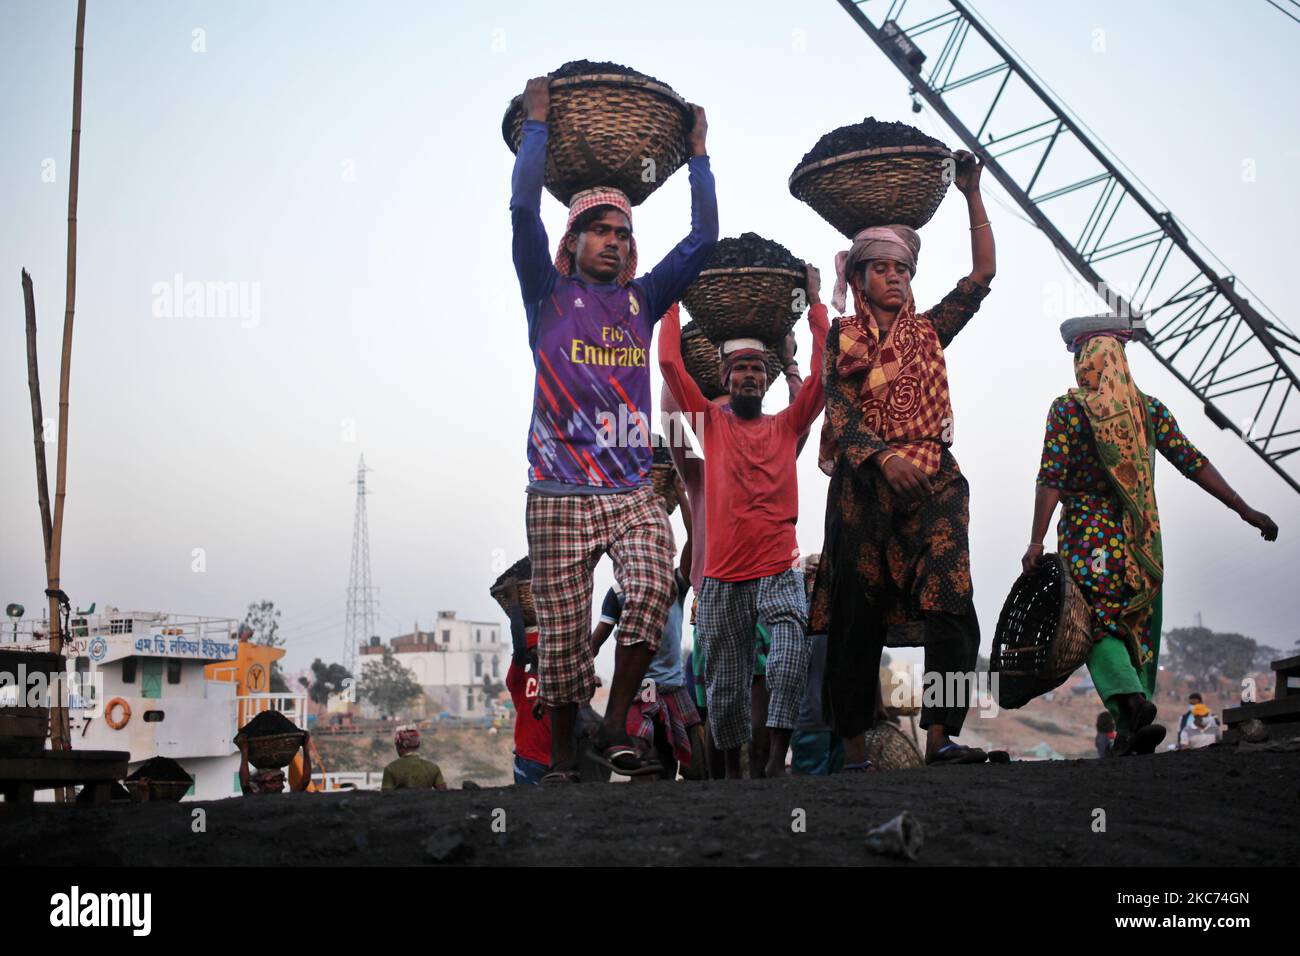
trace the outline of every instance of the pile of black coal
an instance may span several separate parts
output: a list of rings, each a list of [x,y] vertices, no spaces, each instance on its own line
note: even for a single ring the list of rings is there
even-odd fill
[[[803,270],[805,264],[782,245],[752,232],[747,232],[736,238],[729,237],[720,239],[704,268],[709,269],[738,268],[775,268]]]
[[[656,78],[617,63],[602,61],[575,60],[566,63],[549,74],[550,78],[555,79],[572,76],[587,75],[621,75],[646,79],[659,82]]]
[[[237,732],[247,738],[253,738],[303,732],[282,713],[276,710],[267,710],[258,714],[246,724]]]
[[[823,135],[801,161],[800,166],[827,158],[861,150],[898,146],[931,146],[947,150],[946,144],[902,122],[882,122],[868,116],[862,122],[841,127]]]
[[[161,756],[155,756],[147,761],[125,778],[129,781],[142,780],[149,780],[159,782],[178,782],[192,783],[193,779],[177,761]]]
[[[501,574],[492,585],[492,590],[500,587],[510,581],[522,581],[531,580],[531,559],[526,555]]]

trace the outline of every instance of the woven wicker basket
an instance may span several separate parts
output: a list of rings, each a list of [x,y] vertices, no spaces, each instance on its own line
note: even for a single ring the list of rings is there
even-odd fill
[[[654,491],[663,498],[669,515],[674,512],[680,503],[674,486],[675,468],[670,464],[653,464],[651,473]]]
[[[670,87],[647,78],[617,74],[593,74],[556,78],[550,84],[549,132],[544,177],[545,188],[567,206],[573,193],[594,186],[612,186],[624,191],[633,205],[640,204],[686,161],[689,152],[688,135],[694,118],[689,104]],[[503,138],[514,153],[518,151],[524,117],[521,95],[511,101],[502,123]]]
[[[804,288],[806,274],[800,270],[759,267],[704,269],[683,294],[682,302],[710,340],[718,344],[730,339],[746,337],[758,338],[772,346],[781,342],[790,331],[801,314],[802,297],[796,297],[795,290]]]
[[[990,673],[997,673],[999,706],[1008,709],[1015,709],[1062,684],[1087,658],[1092,648],[1091,609],[1060,555],[1047,553],[1031,573],[1021,575],[1014,584],[999,617],[990,659]]]
[[[304,741],[304,733],[300,731],[266,735],[247,738],[249,763],[258,770],[281,769],[288,766]]]
[[[534,599],[531,590],[531,579],[525,579],[518,582],[519,601],[525,627],[536,627],[538,623]],[[504,612],[509,613],[509,604],[505,598],[504,589],[500,587],[493,587],[490,592]]]
[[[860,230],[875,225],[899,224],[920,228],[932,218],[948,188],[944,170],[954,155],[946,149],[932,146],[895,146],[853,151],[796,167],[790,178],[789,187],[792,194],[809,205],[830,224],[850,239]]]
[[[180,802],[186,794],[192,785],[192,781],[163,781],[146,779],[126,780],[126,785],[134,802]]]
[[[912,740],[898,728],[890,723],[882,721],[878,723],[865,733],[866,753],[873,766],[878,770],[918,769],[925,766],[924,759]]]
[[[700,388],[705,397],[711,400],[726,394],[727,390],[720,385],[721,362],[717,346],[711,342],[699,322],[691,322],[682,330],[681,347],[684,366]],[[770,390],[777,380],[783,378],[783,367],[775,349],[769,347],[766,351],[766,363],[768,375],[766,388]]]

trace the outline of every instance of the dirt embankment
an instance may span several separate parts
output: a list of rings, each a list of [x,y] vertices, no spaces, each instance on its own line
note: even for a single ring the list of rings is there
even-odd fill
[[[459,789],[467,779],[484,787],[512,784],[513,738],[509,727],[492,734],[488,728],[440,728],[422,730],[420,756],[438,763],[449,786]],[[319,732],[312,735],[322,759],[330,772],[381,772],[396,756],[392,736],[392,723],[379,728],[368,728],[360,735],[337,735]]]
[[[955,766],[901,772],[757,781],[536,788],[505,787],[473,791],[277,795],[202,803],[92,806],[0,806],[0,857],[12,865],[313,865],[538,864],[903,865],[901,860],[871,854],[862,841],[867,828],[909,809],[925,827],[920,863],[972,865],[1293,865],[1300,857],[1300,816],[1297,812],[1300,740],[1128,758]],[[205,811],[204,832],[194,832],[195,810]]]

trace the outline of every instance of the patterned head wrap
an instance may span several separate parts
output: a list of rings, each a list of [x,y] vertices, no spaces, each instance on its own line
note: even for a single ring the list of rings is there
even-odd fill
[[[721,364],[721,384],[724,388],[728,386],[731,371],[735,363],[743,359],[757,359],[760,363],[765,363],[766,354],[763,342],[757,339],[749,338],[727,340],[719,349]]]
[[[568,219],[556,253],[555,266],[562,276],[571,276],[574,271],[574,255],[568,251],[566,241],[576,221],[582,213],[597,206],[609,205],[626,215],[630,226],[632,221],[631,206],[626,194],[613,187],[596,187],[578,192],[571,197]],[[637,254],[635,236],[629,238],[629,256],[616,281],[620,286],[629,283],[636,276]]]
[[[1069,352],[1077,354],[1091,338],[1101,335],[1113,337],[1121,343],[1128,343],[1135,331],[1145,328],[1145,322],[1140,318],[1129,318],[1106,314],[1068,319],[1060,325],[1060,333]]]
[[[1125,581],[1131,594],[1119,618],[1134,665],[1141,668],[1154,657],[1154,647],[1142,644],[1143,635],[1149,637],[1149,623],[1163,578],[1159,515],[1154,492],[1154,438],[1146,407],[1146,400],[1133,381],[1123,346],[1114,336],[1093,333],[1074,360],[1077,388],[1070,391],[1089,421],[1099,460],[1103,463],[1109,481],[1123,507],[1125,562]]]
[[[910,273],[915,276],[920,246],[920,238],[916,230],[904,225],[868,227],[857,233],[850,249],[837,253],[835,258],[837,275],[832,300],[833,306],[842,314],[846,306],[849,278],[858,266],[873,259],[888,259],[908,265]]]
[[[396,728],[394,734],[394,742],[397,749],[402,750],[414,750],[420,747],[420,735],[418,729],[410,725],[404,725]]]

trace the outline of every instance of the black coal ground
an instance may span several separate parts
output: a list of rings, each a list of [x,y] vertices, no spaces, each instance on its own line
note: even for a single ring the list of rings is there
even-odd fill
[[[0,805],[0,853],[9,865],[445,865],[919,865],[866,850],[863,836],[869,828],[909,809],[925,829],[919,864],[1115,866],[1144,865],[1293,865],[1300,856],[1300,741],[1281,744],[1228,746],[1136,758],[946,767],[878,774],[736,782],[623,784],[437,792],[289,794],[201,803],[91,806]],[[206,810],[206,832],[192,832],[193,811]]]

